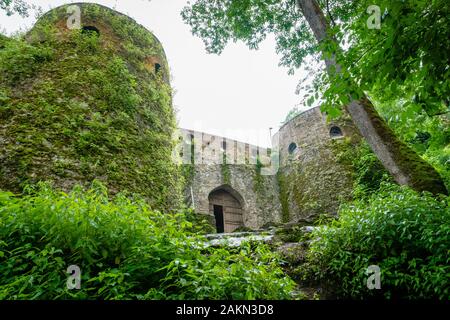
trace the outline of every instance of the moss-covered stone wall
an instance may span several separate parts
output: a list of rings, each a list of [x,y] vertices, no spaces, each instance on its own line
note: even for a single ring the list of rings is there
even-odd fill
[[[187,188],[192,189],[194,200],[194,210],[198,213],[209,217],[212,225],[215,226],[214,212],[210,212],[210,205],[209,196],[213,191],[222,190],[229,192],[238,199],[242,207],[244,227],[251,229],[258,229],[272,224],[281,222],[279,194],[275,176],[265,176],[258,174],[258,168],[254,165],[243,165],[231,164],[227,165],[227,177],[224,177],[222,166],[221,164],[212,165],[214,164],[204,165],[194,165],[194,171],[193,178]]]
[[[319,215],[324,214],[335,215],[340,204],[351,199],[351,193],[353,185],[353,178],[352,167],[344,162],[340,162],[337,158],[337,154],[341,148],[351,148],[343,139],[339,141],[331,141],[320,148],[316,148],[316,159],[307,162],[297,161],[292,163],[288,166],[281,168],[279,175],[280,193],[280,200],[284,199],[283,208],[283,221],[297,221],[303,219],[308,219],[313,220]]]
[[[176,125],[169,81],[169,70],[162,46],[153,34],[130,18],[103,6],[92,4],[76,4],[81,10],[81,26],[95,27],[99,32],[84,32],[80,29],[68,29],[67,20],[71,14],[67,12],[67,6],[58,7],[43,16],[23,39],[0,39],[0,188],[20,193],[24,185],[47,179],[64,190],[68,190],[75,184],[87,184],[96,179],[103,181],[113,193],[126,190],[144,195],[156,209],[167,210],[177,207],[181,198],[181,180],[179,170],[171,161],[171,152],[174,145],[172,136]]]
[[[313,108],[299,115],[284,125],[275,137],[279,150],[281,166],[277,176],[282,219],[286,222],[292,222],[304,219],[311,220],[322,214],[336,214],[340,204],[350,199],[354,180],[354,170],[350,161],[340,155],[349,153],[360,142],[360,137],[350,119],[344,115],[339,119],[330,121],[321,113],[319,108]],[[331,130],[336,127],[340,129],[341,135],[334,136]],[[291,147],[295,144],[295,148]]]

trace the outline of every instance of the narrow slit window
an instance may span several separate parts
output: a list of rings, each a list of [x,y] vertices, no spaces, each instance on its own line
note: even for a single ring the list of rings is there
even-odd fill
[[[159,73],[161,69],[161,65],[159,63],[155,63],[154,67],[155,71],[155,74],[158,74]]]

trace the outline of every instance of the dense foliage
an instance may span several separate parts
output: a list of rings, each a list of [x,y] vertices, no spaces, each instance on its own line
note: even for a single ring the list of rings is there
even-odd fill
[[[21,0],[0,0],[0,9],[5,11],[7,15],[12,15],[15,13],[17,13],[22,16],[28,16],[28,12],[30,8],[30,5],[25,2],[27,1]]]
[[[193,34],[202,38],[209,52],[220,53],[228,42],[241,40],[254,49],[270,34],[274,35],[277,45],[277,52],[282,55],[280,64],[290,67],[291,72],[302,64],[308,56],[321,57],[327,65],[326,72],[316,72],[315,88],[304,88],[303,92],[308,96],[306,102],[309,106],[316,100],[323,99],[322,110],[333,116],[340,114],[340,109],[344,106],[351,115],[352,119],[383,165],[394,177],[398,183],[405,184],[417,190],[448,194],[444,183],[437,171],[400,140],[379,115],[367,93],[377,84],[385,85],[383,76],[391,77],[389,81],[399,82],[395,75],[395,68],[390,70],[388,65],[392,62],[384,58],[383,54],[354,56],[361,43],[367,50],[372,28],[360,21],[371,19],[366,10],[371,5],[366,1],[332,1],[336,20],[331,16],[330,1],[302,0],[286,0],[282,1],[262,0],[229,1],[223,2],[198,0],[188,4],[182,11],[183,20],[191,26]],[[402,28],[392,27],[398,19],[398,15],[408,11],[408,7],[414,7],[414,13],[440,8],[423,0],[421,6],[415,7],[410,1],[400,2],[390,5],[388,1],[383,1],[391,21],[386,31],[390,39],[401,39],[403,45],[408,42],[408,38],[402,38],[413,26],[412,21],[420,16],[414,14],[401,22]],[[425,62],[419,62],[415,67],[402,69],[403,75],[425,66]],[[435,70],[446,70],[446,60],[440,57],[435,62],[441,65]],[[371,65],[371,70],[365,69],[361,77],[361,62]],[[382,53],[392,55],[394,60],[398,59],[396,49]],[[445,23],[438,25],[439,32],[446,34]],[[432,53],[434,49],[424,46],[424,53]],[[427,87],[424,94],[431,95],[431,88]],[[378,72],[372,77],[374,67]],[[410,56],[406,51],[407,64]],[[357,115],[364,112],[364,117]],[[438,100],[438,104],[446,103]],[[441,33],[436,38],[442,38]],[[397,98],[401,92],[396,92]]]
[[[290,73],[300,66],[307,56],[316,52],[317,46],[306,22],[301,13],[297,10],[295,1],[261,0],[219,1],[197,0],[184,8],[181,14],[184,21],[191,26],[193,34],[200,37],[203,41],[208,52],[218,54],[222,52],[229,41],[243,41],[250,49],[257,49],[259,45],[270,33],[274,34],[277,46],[277,51],[281,56],[280,64],[289,67]]]
[[[368,201],[358,201],[344,206],[339,213],[339,219],[328,225],[320,227],[313,232],[308,262],[304,267],[309,277],[321,281],[339,297],[350,298],[364,298],[382,296],[386,298],[431,298],[448,299],[450,294],[448,285],[450,272],[448,251],[450,246],[450,206],[449,198],[436,199],[426,193],[422,194],[390,184],[385,184],[381,191],[371,196]],[[365,270],[372,265],[379,265],[381,272],[381,290],[369,290],[366,285],[368,277]]]
[[[184,21],[192,27],[192,32],[203,39],[208,52],[220,53],[229,41],[243,41],[251,48],[255,49],[271,33],[275,36],[277,51],[281,55],[280,64],[289,67],[291,72],[300,67],[307,57],[313,55],[318,58],[319,49],[334,54],[339,54],[338,59],[344,70],[342,75],[330,86],[328,78],[324,79],[323,87],[309,91],[311,98],[317,97],[318,89],[329,88],[326,101],[330,113],[347,102],[349,86],[355,81],[361,90],[371,90],[376,83],[387,92],[394,90],[398,94],[398,89],[415,93],[415,100],[428,110],[442,110],[445,104],[448,108],[449,70],[447,66],[449,59],[449,22],[447,18],[450,8],[446,0],[427,1],[423,0],[392,1],[384,0],[375,2],[368,0],[319,0],[319,6],[324,12],[331,27],[331,34],[345,50],[341,52],[333,43],[318,45],[311,33],[305,19],[296,6],[296,0],[253,0],[218,2],[198,0],[184,8],[182,15]],[[371,14],[367,9],[372,5],[377,5],[380,9],[380,29],[366,27]]]
[[[192,232],[192,225],[184,214],[164,214],[151,210],[143,200],[135,196],[121,194],[110,201],[106,188],[96,181],[90,190],[84,191],[78,186],[69,194],[54,190],[47,184],[27,188],[27,194],[19,198],[8,192],[0,192],[0,295],[0,299],[245,299],[289,299],[293,286],[292,280],[286,278],[278,265],[278,258],[264,245],[247,244],[235,249],[226,249],[207,247],[204,239]],[[70,265],[78,265],[81,270],[81,290],[68,290],[65,283],[69,275],[65,272]]]
[[[380,28],[371,29],[366,26],[369,16],[367,9],[374,1],[359,0],[361,1],[327,1],[328,17],[334,26],[334,36],[346,50],[338,52],[338,60],[346,71],[332,82],[324,73],[315,72],[316,81],[315,88],[310,93],[309,103],[321,95],[316,93],[322,92],[322,109],[333,115],[338,114],[336,106],[347,103],[347,86],[356,81],[362,90],[368,92],[376,108],[401,140],[405,142],[438,170],[448,189],[450,181],[450,154],[449,90],[449,71],[448,65],[450,44],[448,33],[450,26],[447,17],[450,9],[446,0],[428,1],[379,1],[375,4],[380,8]]]
[[[427,161],[433,165],[438,171],[446,184],[448,190],[450,187],[450,114],[434,115],[430,115],[423,109],[415,103],[404,104],[402,99],[385,99],[377,103],[378,108],[387,121],[390,127],[396,132],[398,136]]]
[[[346,142],[341,144],[341,148],[335,148],[337,159],[342,163],[347,165],[352,175],[353,184],[351,198],[360,200],[366,198],[375,193],[377,193],[385,182],[393,182],[392,178],[382,165],[378,159],[367,144],[366,142],[361,141],[357,143]]]
[[[420,0],[392,1],[387,0],[377,1],[376,5],[380,8],[381,19],[379,29],[371,29],[367,27],[368,14],[366,9],[374,3],[369,0],[357,1],[332,1],[331,8],[332,14],[340,20],[340,28],[336,28],[336,37],[342,42],[346,41],[348,50],[340,59],[342,64],[346,66],[351,71],[349,75],[357,82],[362,90],[367,90],[386,100],[393,98],[403,99],[401,104],[404,109],[415,103],[415,111],[422,109],[430,115],[448,111],[450,91],[450,72],[448,65],[450,58],[449,48],[450,44],[449,36],[450,22],[447,18],[450,12],[450,7],[447,0],[436,0],[432,1]],[[411,113],[414,109],[409,108]]]

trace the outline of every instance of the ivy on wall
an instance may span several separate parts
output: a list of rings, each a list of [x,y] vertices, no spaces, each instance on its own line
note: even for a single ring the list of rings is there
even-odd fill
[[[3,48],[0,52],[0,135],[3,139],[0,155],[0,188],[20,193],[24,185],[46,180],[53,182],[57,187],[68,190],[75,184],[87,185],[95,179],[101,180],[112,194],[125,190],[143,195],[154,208],[167,211],[178,207],[181,202],[182,179],[179,168],[170,160],[174,142],[172,138],[176,125],[171,96],[172,90],[165,78],[164,71],[157,74],[145,67],[145,56],[159,55],[166,64],[161,45],[152,34],[129,18],[104,7],[90,4],[80,4],[84,23],[95,23],[101,34],[64,29],[59,25],[67,19],[66,7],[60,7],[43,16],[32,30],[24,37],[2,41]]]
[[[286,179],[284,175],[285,174],[280,171],[278,171],[276,176],[277,178],[278,185],[279,191],[279,197],[281,205],[282,222],[288,222],[290,218],[289,205],[289,199],[288,188],[286,183]]]
[[[226,184],[231,185],[231,174],[229,166],[229,164],[227,164],[227,159],[226,154],[224,151],[222,158],[223,156],[223,161],[221,165],[221,172],[223,184]]]

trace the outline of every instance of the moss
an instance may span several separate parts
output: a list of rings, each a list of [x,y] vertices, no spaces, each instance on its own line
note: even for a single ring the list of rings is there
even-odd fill
[[[77,3],[81,10],[81,21],[84,26],[93,25],[100,30],[101,37],[106,38],[107,42],[103,45],[113,48],[128,56],[128,62],[135,63],[136,70],[144,70],[144,59],[152,55],[158,55],[162,57],[161,62],[166,71],[168,71],[168,67],[163,49],[157,38],[150,32],[131,18],[101,5],[88,3]],[[67,10],[68,5],[63,5],[52,10],[42,16],[28,35],[28,39],[36,41],[41,41],[46,38],[42,33],[46,33],[49,27],[55,26],[60,29],[66,29],[67,21],[68,17]]]
[[[254,171],[253,180],[253,188],[254,192],[258,195],[260,195],[264,193],[264,179],[261,174],[261,170],[263,166],[258,156],[256,163]]]
[[[268,208],[275,208],[278,212],[279,197],[276,193],[276,185],[274,180],[272,176],[262,175],[262,171],[263,165],[257,156],[256,164],[252,165],[247,165],[248,170],[247,172],[251,173],[252,184],[251,185],[255,197],[257,210],[262,213],[266,212],[267,216],[261,216],[262,221],[267,221],[265,217],[270,217],[271,213],[266,211],[273,210]]]
[[[226,154],[224,151],[223,156],[223,161],[221,165],[221,172],[222,180],[223,184],[226,184],[231,185],[231,174],[230,170],[229,165],[227,162]]]
[[[193,211],[188,211],[186,217],[187,217],[187,221],[189,221],[192,225],[191,231],[201,234],[207,234],[216,233],[216,228],[212,224],[208,216],[204,214],[197,213]]]
[[[276,176],[277,178],[278,185],[279,191],[279,197],[281,205],[282,222],[287,222],[290,220],[289,203],[289,199],[288,188],[286,184],[286,179],[284,175],[281,171],[278,171]]]
[[[301,158],[299,162],[293,162],[287,167],[281,168],[278,179],[280,191],[280,198],[283,212],[288,210],[283,208],[289,208],[290,219],[311,218],[323,214],[336,214],[340,204],[351,199],[352,195],[353,177],[353,168],[347,160],[343,159],[342,154],[347,149],[352,151],[353,145],[342,140],[333,140],[320,146],[314,152],[315,156],[314,159],[305,159]]]
[[[435,194],[441,193],[448,195],[448,192],[442,179],[436,170],[403,142],[397,138],[393,131],[383,120],[379,115],[369,100],[363,100],[363,104],[368,113],[371,118],[371,123],[386,145],[389,151],[393,156],[395,163],[402,172],[409,177],[408,185],[418,191],[428,191]]]
[[[189,198],[191,198],[189,189],[192,184],[194,180],[195,174],[195,143],[193,140],[190,146],[190,163],[188,164],[182,164],[181,167],[181,172],[183,177],[184,183],[184,184],[183,188],[185,193],[189,194]]]
[[[0,33],[0,50],[4,48],[6,45],[11,39],[4,35]]]
[[[185,185],[190,185],[192,182],[195,176],[195,166],[192,164],[183,164],[181,167],[182,176],[183,176],[185,183]]]
[[[364,198],[373,193],[378,192],[383,182],[393,182],[393,179],[376,156],[371,150],[369,146],[366,142],[362,141],[359,143],[351,147],[353,148],[339,148],[339,161],[351,166],[353,174],[353,190],[352,192],[353,198]]]
[[[35,183],[41,180],[48,180],[64,190],[70,190],[72,186],[79,183],[87,185],[95,179],[101,180],[113,194],[125,190],[143,195],[155,209],[170,210],[180,205],[182,182],[180,169],[170,161],[173,145],[172,136],[176,126],[175,117],[171,103],[171,87],[162,74],[155,74],[145,67],[145,61],[137,58],[156,54],[166,64],[161,45],[152,34],[131,19],[104,7],[95,5],[82,5],[84,23],[92,22],[102,30],[100,36],[83,34],[77,30],[66,30],[59,24],[66,19],[65,7],[57,8],[44,16],[27,36],[27,41],[9,41],[0,52],[0,139],[2,146],[0,153],[0,188],[21,193],[24,183]]]

